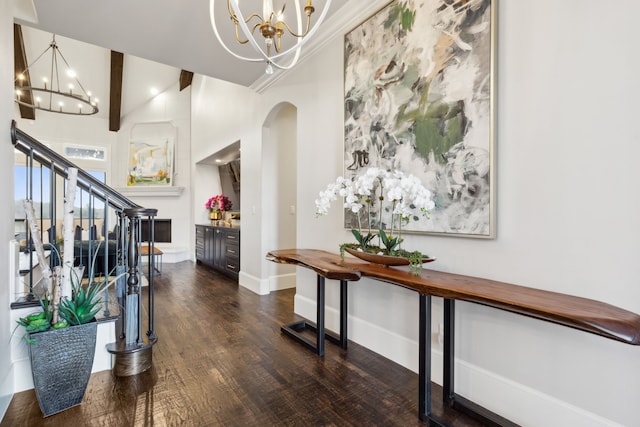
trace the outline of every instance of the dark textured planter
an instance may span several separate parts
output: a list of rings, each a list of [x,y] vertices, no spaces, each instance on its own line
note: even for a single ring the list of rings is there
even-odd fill
[[[36,342],[32,344],[28,344],[35,392],[41,409],[45,417],[52,415],[81,403],[90,378],[95,352],[97,329],[97,323],[94,321],[86,324],[57,330],[53,330],[29,335]]]

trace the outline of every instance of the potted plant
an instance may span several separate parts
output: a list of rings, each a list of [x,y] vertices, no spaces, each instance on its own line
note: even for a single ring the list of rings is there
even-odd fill
[[[52,255],[62,259],[62,266],[59,262],[52,270],[46,256],[31,201],[25,201],[25,210],[43,279],[42,291],[37,296],[40,302],[40,311],[18,320],[18,325],[25,328],[35,391],[41,410],[46,417],[81,403],[90,377],[95,353],[97,326],[95,316],[102,307],[102,295],[109,285],[117,281],[118,277],[109,281],[109,277],[95,277],[94,269],[100,244],[91,258],[87,281],[82,280],[84,268],[73,267],[74,259],[73,230],[73,207],[77,174],[77,169],[69,168],[69,179],[64,204],[63,230],[64,234],[64,243],[61,257],[54,245]]]
[[[349,209],[356,214],[359,228],[351,230],[356,243],[341,243],[340,253],[343,258],[345,251],[355,256],[368,261],[388,265],[409,265],[412,272],[419,273],[423,263],[435,260],[419,251],[409,251],[402,248],[402,225],[415,215],[416,211],[427,217],[435,206],[431,192],[423,186],[414,175],[406,175],[400,171],[388,171],[378,168],[369,168],[355,179],[347,179],[339,176],[334,183],[330,183],[325,190],[320,192],[319,197],[316,201],[316,216],[327,215],[331,203],[339,196],[344,197],[344,208]],[[385,225],[382,216],[387,213],[389,220]],[[364,215],[365,221],[361,220]]]
[[[87,281],[82,284],[83,267],[72,269],[72,297],[62,297],[56,309],[52,293],[47,290],[37,296],[40,302],[40,311],[18,320],[18,324],[26,330],[24,337],[28,347],[35,391],[41,410],[45,416],[49,416],[81,403],[90,377],[94,359],[97,331],[97,324],[95,316],[102,308],[102,296],[109,285],[115,282],[118,278],[108,281],[108,277],[97,277],[93,276],[94,255]]]

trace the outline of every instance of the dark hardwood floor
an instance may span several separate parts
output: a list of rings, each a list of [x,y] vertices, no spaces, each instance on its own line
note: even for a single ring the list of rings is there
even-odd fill
[[[110,426],[408,426],[427,425],[418,420],[418,378],[416,374],[352,342],[347,351],[327,342],[325,358],[320,358],[280,332],[280,326],[298,319],[293,313],[294,290],[274,292],[267,296],[259,296],[205,267],[185,262],[177,264],[164,264],[162,275],[156,279],[156,333],[159,340],[153,351],[154,366],[152,370],[133,378],[114,378],[109,371],[92,375],[83,404],[48,418],[42,418],[33,390],[16,393],[0,426]],[[434,385],[433,412],[454,426],[478,426],[482,424],[448,409],[444,411],[440,403],[440,388]]]

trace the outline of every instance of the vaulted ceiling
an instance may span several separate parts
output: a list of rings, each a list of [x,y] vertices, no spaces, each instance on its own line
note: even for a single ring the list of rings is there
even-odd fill
[[[161,93],[178,82],[181,75],[181,69],[130,55],[125,55],[121,53],[58,35],[55,36],[56,43],[66,60],[78,74],[77,78],[85,89],[91,92],[93,98],[97,98],[99,111],[96,117],[110,120],[109,129],[115,131],[119,130],[119,120],[149,101],[154,96],[150,90],[155,89]],[[25,25],[16,25],[22,35],[23,47],[26,57],[26,62],[30,65],[29,74],[32,86],[41,87],[43,77],[49,78],[51,71],[51,51],[46,52],[40,59],[36,60],[49,46],[53,37],[52,33],[38,30]],[[19,55],[16,55],[16,72],[22,70],[23,65],[17,59]],[[34,118],[24,114],[21,108],[21,117],[26,118]],[[59,84],[62,89],[66,89],[66,81]],[[120,75],[115,72],[119,65]],[[61,75],[65,71],[61,67]]]
[[[229,55],[218,42],[211,27],[209,15],[209,2],[205,0],[115,0],[104,1],[94,0],[18,0],[23,3],[33,2],[37,23],[21,18],[16,21],[45,31],[138,57],[246,86],[250,85],[264,73],[264,64],[243,62]],[[224,22],[230,25],[225,0],[217,0],[216,14],[222,14]],[[333,0],[330,14],[347,4],[349,0]],[[314,5],[319,12],[324,6],[325,0],[315,0]],[[233,35],[228,31],[229,45],[234,44]]]
[[[99,116],[106,118],[117,113],[108,103],[114,88],[110,88],[112,61],[122,52],[122,97],[120,116],[124,116],[151,98],[150,87],[163,91],[180,80],[182,87],[189,82],[194,72],[249,87],[264,76],[264,64],[241,61],[229,55],[217,41],[211,27],[208,0],[55,0],[17,0],[16,23],[21,25],[24,37],[24,48],[29,62],[46,49],[54,33],[58,45],[70,63],[79,73],[78,77],[85,87],[101,99]],[[329,13],[333,14],[350,0],[334,0]],[[226,1],[217,0],[216,13],[226,14]],[[229,45],[236,45],[231,30],[226,35]],[[315,0],[317,11],[323,9],[325,0]],[[117,130],[115,125],[110,125],[111,130]],[[32,75],[32,79],[40,78]]]

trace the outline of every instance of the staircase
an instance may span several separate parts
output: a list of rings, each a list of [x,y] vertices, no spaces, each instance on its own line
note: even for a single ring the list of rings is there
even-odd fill
[[[115,321],[115,341],[108,343],[105,348],[112,356],[113,373],[117,376],[131,376],[145,371],[151,367],[153,346],[157,340],[154,330],[154,281],[155,257],[149,255],[146,270],[142,268],[142,245],[146,246],[145,254],[153,254],[155,239],[153,233],[157,210],[141,207],[94,177],[45,145],[18,129],[14,120],[11,129],[11,140],[16,150],[25,156],[25,181],[27,198],[33,200],[35,195],[41,202],[35,206],[41,241],[48,242],[48,248],[54,252],[58,250],[61,233],[63,195],[70,167],[78,169],[78,183],[79,199],[82,206],[74,219],[75,227],[74,256],[76,265],[88,266],[95,255],[96,263],[94,274],[123,275],[116,281],[115,292],[104,291],[104,312],[98,317],[98,322]],[[40,305],[35,295],[38,283],[34,283],[34,273],[25,276],[24,294],[10,305],[14,309]],[[20,246],[24,265],[20,267],[21,271],[33,272],[36,262],[32,240],[27,226],[23,242]],[[150,229],[143,234],[148,237],[148,242],[141,242],[143,223]],[[50,267],[60,264],[56,256],[49,256]],[[142,285],[145,278],[148,285],[144,290]]]

